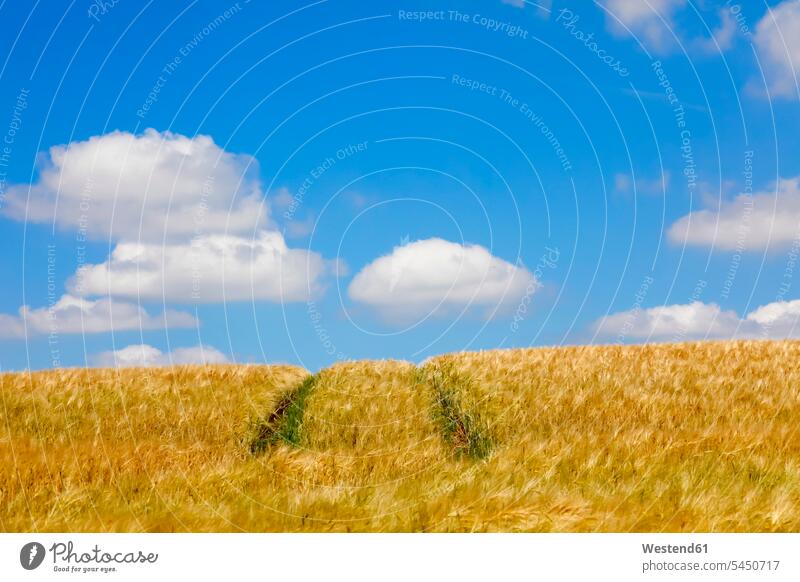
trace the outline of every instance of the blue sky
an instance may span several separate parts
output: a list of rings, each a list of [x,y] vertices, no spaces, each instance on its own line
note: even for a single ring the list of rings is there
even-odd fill
[[[5,282],[0,300],[0,365],[4,369],[197,361],[292,362],[317,370],[341,359],[398,358],[416,361],[447,351],[567,344],[797,336],[800,296],[795,272],[800,240],[800,140],[796,67],[800,61],[800,4],[792,0],[747,3],[676,0],[571,2],[280,2],[137,3],[120,1],[0,4],[0,188],[0,239]]]

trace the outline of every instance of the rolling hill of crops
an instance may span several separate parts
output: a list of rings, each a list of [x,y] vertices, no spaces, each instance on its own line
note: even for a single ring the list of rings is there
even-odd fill
[[[0,375],[0,529],[4,531],[580,531],[800,531],[800,342],[724,342],[665,345],[549,348],[452,354],[435,358],[418,367],[402,361],[343,362],[313,375],[292,366],[195,366],[114,370],[70,369]]]

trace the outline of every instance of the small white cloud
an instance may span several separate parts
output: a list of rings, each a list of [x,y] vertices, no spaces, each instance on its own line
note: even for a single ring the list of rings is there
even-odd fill
[[[671,173],[668,171],[664,171],[661,177],[656,177],[651,179],[639,177],[634,181],[629,174],[619,173],[614,176],[614,186],[617,193],[625,195],[636,194],[643,194],[655,196],[664,196],[670,185],[671,179]]]
[[[348,292],[351,299],[376,309],[388,319],[418,317],[435,311],[472,306],[495,307],[518,301],[522,296],[538,287],[535,277],[526,269],[493,256],[486,248],[476,245],[464,245],[435,238],[408,243],[397,247],[390,254],[377,259],[362,269],[351,282]]]
[[[780,301],[760,307],[748,314],[745,318],[740,318],[733,310],[723,310],[716,303],[706,304],[699,301],[681,305],[668,305],[644,309],[636,309],[607,316],[594,323],[594,329],[600,336],[661,341],[680,341],[694,339],[768,338],[779,339],[793,338],[800,336],[798,321],[800,317],[800,300],[790,302]]]
[[[534,8],[538,16],[546,19],[550,16],[552,9],[552,0],[501,0],[502,3],[519,8],[524,8],[528,5]]]
[[[618,37],[624,37],[632,35],[640,40],[647,48],[660,52],[665,52],[674,47],[677,34],[675,30],[674,17],[675,13],[686,5],[686,0],[604,0],[604,4],[609,13],[607,17],[607,24],[611,33]]]
[[[616,192],[623,194],[628,194],[632,191],[633,187],[633,181],[629,175],[624,173],[617,173],[614,177],[614,188]]]
[[[733,45],[737,31],[737,24],[735,16],[729,8],[725,8],[718,11],[720,22],[718,26],[712,30],[711,38],[697,38],[693,40],[693,48],[701,53],[712,54],[729,50]]]
[[[365,195],[354,191],[350,191],[345,193],[343,197],[354,209],[359,210],[363,209],[371,203],[371,201],[369,197]]]
[[[229,362],[228,356],[213,347],[200,345],[188,348],[179,348],[167,353],[147,344],[130,345],[115,351],[108,351],[95,355],[91,360],[92,365],[99,367],[146,367],[191,364],[219,364]]]
[[[754,38],[759,58],[770,93],[774,96],[798,98],[798,67],[800,67],[800,3],[795,0],[786,0],[773,8],[769,8],[756,26]],[[750,82],[753,87],[762,82]]]
[[[317,222],[316,218],[313,214],[309,214],[305,219],[301,220],[292,218],[285,222],[285,232],[287,237],[292,238],[302,238],[306,237],[313,232]]]
[[[170,309],[160,315],[152,316],[140,305],[107,299],[101,299],[93,301],[65,294],[49,308],[40,308],[32,309],[27,306],[20,307],[18,316],[0,314],[0,338],[24,338],[27,330],[27,335],[65,334],[115,332],[130,330],[144,330],[170,328],[188,328],[198,326],[197,322],[191,314]]]
[[[251,233],[258,225],[265,226],[266,219],[256,162],[251,156],[231,154],[221,149],[207,136],[191,137],[149,129],[140,135],[119,131],[51,148],[38,159],[39,180],[31,185],[14,185],[8,189],[5,214],[18,220],[56,224],[61,228],[85,232],[88,238],[98,240],[135,240],[154,241],[184,239],[206,232]]]
[[[772,190],[751,195],[741,194],[732,200],[724,202],[718,210],[707,209],[693,212],[675,222],[668,231],[669,240],[676,244],[713,247],[725,250],[758,251],[787,247],[795,243],[800,235],[800,177],[780,181]]]
[[[768,335],[774,337],[796,337],[800,335],[800,300],[784,301],[776,302],[760,307],[747,315],[747,320],[758,325],[761,330]]]
[[[299,201],[287,188],[283,187],[278,189],[272,194],[269,197],[269,201],[272,208],[278,211],[285,211],[291,209],[297,205],[298,205]]]
[[[105,263],[84,266],[68,281],[67,288],[76,295],[107,295],[123,297],[136,297],[181,302],[207,302],[257,300],[280,302],[304,301],[321,291],[323,276],[334,269],[334,265],[313,252],[288,248],[282,234],[271,231],[261,231],[257,238],[252,239],[229,235],[200,236],[188,243],[172,244],[119,243]]]
[[[659,54],[666,54],[682,45],[693,52],[703,54],[713,54],[730,49],[735,41],[737,26],[736,19],[729,8],[718,9],[719,24],[711,31],[711,36],[692,37],[681,32],[676,23],[676,16],[688,6],[686,0],[603,0],[607,13],[607,28],[615,36],[621,38],[631,36],[636,38],[649,50]],[[700,9],[704,8],[701,3]]]
[[[739,319],[735,312],[722,310],[718,305],[696,301],[690,304],[661,306],[647,309],[638,309],[606,316],[595,323],[594,328],[601,336],[619,336],[639,339],[670,340],[682,338],[693,339],[701,339],[709,337],[730,337],[736,330]]]

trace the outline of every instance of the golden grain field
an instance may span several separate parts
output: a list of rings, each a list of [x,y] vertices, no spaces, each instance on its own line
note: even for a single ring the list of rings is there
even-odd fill
[[[314,375],[290,366],[206,366],[110,370],[73,369],[0,375],[0,531],[522,531],[541,532],[714,531],[800,531],[800,342],[721,342],[666,345],[555,348],[462,353],[438,357],[419,367],[399,361],[341,363]]]

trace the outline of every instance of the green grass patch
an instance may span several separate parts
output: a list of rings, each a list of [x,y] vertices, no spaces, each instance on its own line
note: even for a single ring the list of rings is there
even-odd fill
[[[467,456],[474,459],[486,459],[492,450],[492,442],[488,434],[486,424],[477,411],[465,405],[463,397],[470,380],[459,373],[450,365],[435,364],[423,367],[420,371],[422,381],[432,390],[435,403],[433,410],[434,417],[447,443],[453,447],[457,456]]]
[[[314,389],[316,380],[315,376],[309,376],[299,385],[281,398],[275,408],[268,416],[257,421],[253,430],[254,435],[250,443],[250,454],[258,454],[262,453],[271,446],[283,443],[298,447],[301,439],[302,425],[306,402],[308,397]]]

